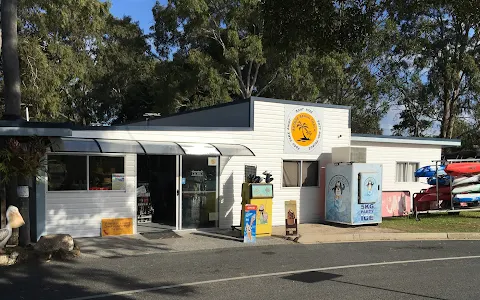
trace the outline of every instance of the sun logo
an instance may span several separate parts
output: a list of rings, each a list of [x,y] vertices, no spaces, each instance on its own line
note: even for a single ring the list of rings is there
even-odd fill
[[[305,112],[300,112],[302,113],[297,114],[292,121],[290,129],[292,138],[295,143],[300,146],[305,146],[303,147],[309,146],[316,140],[318,133],[318,127],[317,122],[314,117],[310,114]]]

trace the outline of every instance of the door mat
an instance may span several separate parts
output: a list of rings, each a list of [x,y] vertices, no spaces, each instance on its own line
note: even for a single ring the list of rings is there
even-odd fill
[[[141,235],[145,238],[150,240],[159,239],[177,238],[181,238],[181,236],[170,230],[166,230],[166,231],[159,232],[141,233],[139,234]]]

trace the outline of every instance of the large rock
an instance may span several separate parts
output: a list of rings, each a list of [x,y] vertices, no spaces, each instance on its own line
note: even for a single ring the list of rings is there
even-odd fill
[[[19,253],[17,252],[13,252],[10,254],[0,254],[0,266],[7,266],[15,264],[19,255]]]
[[[70,235],[66,234],[54,234],[50,235],[46,235],[41,237],[34,247],[35,251],[43,253],[50,253],[58,251],[64,251],[69,252],[74,249],[74,240]]]

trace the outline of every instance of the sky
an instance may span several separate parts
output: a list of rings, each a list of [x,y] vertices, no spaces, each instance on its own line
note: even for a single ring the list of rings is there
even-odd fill
[[[154,22],[153,20],[152,9],[156,2],[156,0],[110,0],[112,4],[111,9],[112,14],[117,17],[130,16],[133,20],[138,21],[140,26],[146,34],[149,31]],[[391,129],[398,121],[398,115],[401,110],[397,107],[392,107],[386,116],[382,120],[380,124],[384,135],[391,135]],[[165,4],[168,0],[160,0],[160,4]]]

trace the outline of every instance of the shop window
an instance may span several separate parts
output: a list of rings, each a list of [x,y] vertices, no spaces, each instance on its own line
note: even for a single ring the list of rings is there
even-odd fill
[[[303,161],[302,164],[302,186],[318,186],[319,175],[318,171],[318,161]]]
[[[89,156],[89,190],[125,190],[124,158],[125,157],[101,156]]]
[[[299,177],[299,169],[300,163],[296,161],[284,161],[283,164],[283,187],[298,187],[300,186]]]
[[[396,169],[396,181],[399,182],[418,182],[418,177],[417,179],[414,175],[415,171],[419,168],[419,163],[413,162],[397,162]]]
[[[318,161],[283,161],[283,179],[282,183],[283,187],[314,187],[318,186],[319,174],[318,165]]]
[[[47,164],[48,180],[48,191],[64,191],[87,190],[87,156],[57,155],[49,155]]]

